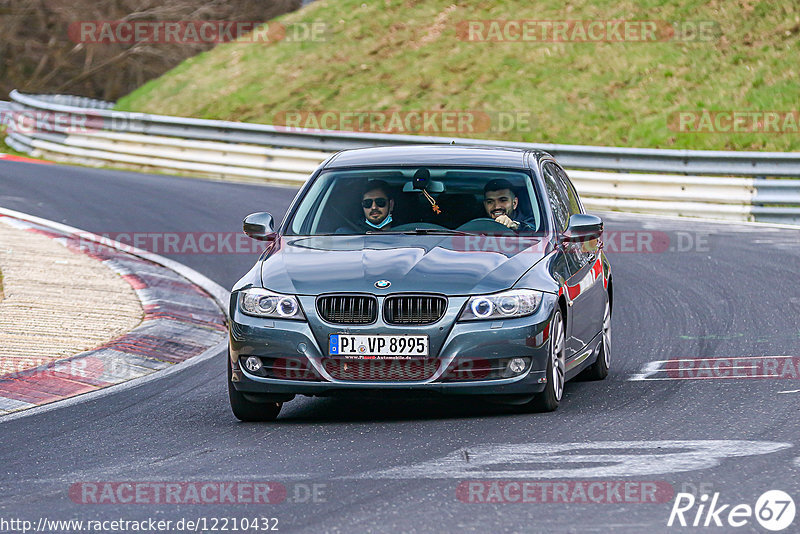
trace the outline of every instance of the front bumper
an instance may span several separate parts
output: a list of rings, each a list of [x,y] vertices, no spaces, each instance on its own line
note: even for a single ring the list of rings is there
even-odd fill
[[[313,396],[331,396],[373,391],[395,391],[399,394],[463,394],[525,396],[541,392],[545,386],[548,351],[548,325],[556,304],[556,295],[545,294],[536,313],[528,317],[499,321],[479,321],[459,323],[455,321],[466,298],[450,297],[452,311],[436,324],[424,327],[396,327],[380,323],[357,329],[320,324],[313,315],[312,298],[303,303],[309,322],[264,319],[244,315],[232,304],[229,324],[231,380],[236,390],[244,393],[290,397],[297,394]],[[321,346],[328,334],[345,330],[359,333],[410,334],[425,333],[431,336],[430,360],[435,361],[435,371],[420,379],[386,379],[350,380],[334,378],[327,370],[327,346]],[[299,360],[308,366],[314,378],[296,379],[257,376],[242,367],[239,362],[250,356],[269,359]],[[523,358],[530,362],[519,376],[482,379],[480,374],[472,374],[465,380],[456,380],[451,370],[467,362],[482,361],[491,365],[515,357]],[[397,366],[414,365],[407,360],[399,360]]]

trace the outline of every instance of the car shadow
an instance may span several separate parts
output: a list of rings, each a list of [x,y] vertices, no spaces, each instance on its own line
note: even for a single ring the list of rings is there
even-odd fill
[[[300,397],[284,405],[282,413],[273,424],[303,424],[311,422],[328,423],[357,422],[375,422],[437,420],[483,417],[502,417],[523,415],[538,416],[546,416],[550,414],[528,412],[518,406],[488,400],[479,396],[475,397],[459,396],[411,398],[399,395],[393,396],[383,392],[379,396],[339,397],[316,397],[312,398]],[[565,390],[565,398],[569,393],[569,385]],[[566,407],[562,405],[558,410],[562,410]]]

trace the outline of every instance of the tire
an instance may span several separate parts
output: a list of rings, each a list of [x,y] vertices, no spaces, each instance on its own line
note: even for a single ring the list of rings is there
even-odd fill
[[[274,421],[277,417],[282,407],[283,403],[274,401],[262,402],[250,400],[258,397],[255,395],[246,395],[236,390],[232,383],[232,374],[229,356],[226,361],[228,390],[230,405],[233,413],[236,418],[244,422],[261,422]]]
[[[602,380],[608,377],[611,360],[611,312],[610,303],[607,297],[605,307],[602,330],[602,337],[600,351],[594,363],[581,374],[581,378],[591,381]]]
[[[562,397],[565,383],[565,327],[560,310],[556,310],[550,325],[550,348],[546,371],[547,382],[544,391],[536,395],[525,407],[526,411],[535,412],[551,412],[558,408]]]

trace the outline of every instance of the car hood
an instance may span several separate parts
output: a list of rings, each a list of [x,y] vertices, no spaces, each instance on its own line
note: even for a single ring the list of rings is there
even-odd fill
[[[262,262],[261,273],[263,287],[280,293],[310,295],[332,292],[430,292],[457,295],[491,293],[510,288],[522,275],[545,255],[540,237],[378,235],[352,236],[282,237]],[[386,279],[392,286],[381,290],[376,289],[375,282]]]

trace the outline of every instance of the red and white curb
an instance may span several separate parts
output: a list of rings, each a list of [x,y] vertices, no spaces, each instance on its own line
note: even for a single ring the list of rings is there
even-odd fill
[[[0,218],[16,227],[49,236],[69,248],[94,257],[122,276],[134,289],[141,302],[145,315],[141,324],[133,330],[95,349],[28,370],[0,376],[0,417],[10,413],[64,400],[79,395],[92,393],[114,385],[148,376],[159,370],[184,366],[190,362],[204,360],[220,352],[227,342],[226,309],[228,292],[199,273],[166,258],[60,224],[6,209],[0,208]]]
[[[53,164],[49,161],[8,154],[4,153],[0,153],[0,160],[16,162],[30,163],[41,164]]]

